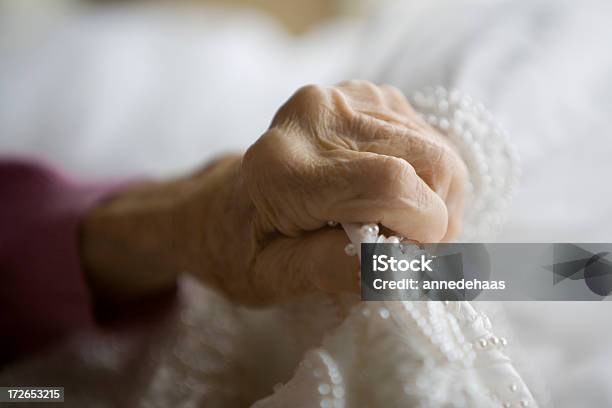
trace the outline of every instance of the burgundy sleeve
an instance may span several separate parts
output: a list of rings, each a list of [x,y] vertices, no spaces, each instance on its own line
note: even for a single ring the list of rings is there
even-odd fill
[[[52,343],[77,330],[95,326],[92,302],[81,268],[78,251],[78,224],[84,213],[98,201],[117,188],[117,184],[77,184],[40,163],[19,160],[0,160],[0,365]]]

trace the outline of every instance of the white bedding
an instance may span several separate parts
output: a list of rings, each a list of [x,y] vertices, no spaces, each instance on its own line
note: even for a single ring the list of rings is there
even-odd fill
[[[330,83],[352,76],[393,84],[407,91],[437,83],[467,91],[486,104],[506,126],[516,142],[523,159],[523,180],[510,214],[509,224],[498,239],[506,241],[611,241],[612,231],[612,144],[610,124],[612,109],[612,55],[609,44],[612,34],[612,5],[606,1],[452,1],[400,3],[363,26],[357,21],[326,25],[301,39],[292,39],[269,20],[257,15],[229,14],[219,10],[183,13],[167,9],[143,12],[135,7],[103,12],[72,11],[30,33],[26,24],[0,24],[0,151],[41,154],[80,175],[119,176],[138,174],[167,174],[187,169],[224,151],[246,148],[265,129],[276,108],[300,85],[313,82]],[[608,303],[515,303],[504,305],[518,341],[547,384],[557,407],[612,407],[612,328]],[[5,9],[4,21],[13,21]]]

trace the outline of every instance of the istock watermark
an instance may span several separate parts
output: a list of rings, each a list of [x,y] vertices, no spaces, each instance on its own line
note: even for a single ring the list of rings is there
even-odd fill
[[[607,300],[612,291],[612,251],[612,243],[465,243],[415,245],[407,243],[393,244],[361,244],[361,287],[363,300],[498,300],[539,300],[546,301],[557,300],[598,301]]]

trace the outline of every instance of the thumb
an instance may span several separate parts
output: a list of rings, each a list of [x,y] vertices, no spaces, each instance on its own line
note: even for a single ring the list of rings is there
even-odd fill
[[[324,228],[296,238],[280,237],[270,242],[257,257],[253,269],[252,281],[256,291],[265,303],[283,300],[293,296],[319,290],[332,293],[347,292],[359,293],[359,259],[355,256],[349,256],[343,251],[349,241],[345,233],[339,229]]]

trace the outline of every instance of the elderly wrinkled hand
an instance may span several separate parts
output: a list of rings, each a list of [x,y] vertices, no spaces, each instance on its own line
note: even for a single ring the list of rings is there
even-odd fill
[[[277,112],[270,127],[244,155],[222,158],[198,173],[172,181],[152,183],[131,189],[92,212],[84,226],[84,255],[95,285],[108,292],[131,294],[145,291],[139,281],[149,280],[149,291],[174,279],[172,271],[187,270],[239,302],[250,304],[267,304],[305,293],[320,290],[333,293],[358,290],[358,259],[345,255],[343,250],[348,240],[342,229],[329,227],[326,222],[376,222],[404,237],[421,242],[435,242],[451,239],[460,227],[467,172],[463,162],[444,136],[431,127],[414,111],[401,92],[390,86],[377,86],[365,81],[348,81],[331,87],[309,85],[298,90]],[[124,269],[143,270],[138,279],[107,270],[118,270],[118,266]]]

